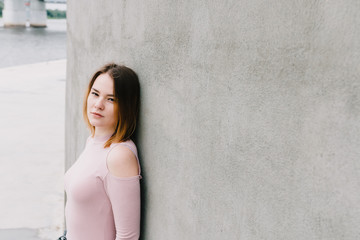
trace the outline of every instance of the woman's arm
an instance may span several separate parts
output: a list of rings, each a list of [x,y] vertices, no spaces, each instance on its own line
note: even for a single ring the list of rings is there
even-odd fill
[[[106,190],[112,206],[116,231],[116,240],[138,240],[140,233],[140,197],[139,168],[137,160],[134,154],[127,146],[119,145],[112,149],[109,153],[107,161],[109,172],[106,177]]]

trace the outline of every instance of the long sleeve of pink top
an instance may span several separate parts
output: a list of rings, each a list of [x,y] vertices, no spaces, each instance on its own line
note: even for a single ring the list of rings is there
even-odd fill
[[[104,148],[103,145],[110,136],[100,138],[88,138],[85,149],[71,168],[65,173],[65,187],[67,198],[65,212],[68,240],[138,240],[140,233],[140,181],[141,177],[139,164],[139,175],[125,178],[120,178],[112,175],[107,168],[106,159],[108,154],[112,149],[120,144],[128,146],[138,159],[136,147],[134,143],[130,140],[125,142],[112,144],[109,148]]]
[[[118,178],[108,173],[105,179],[105,183],[108,196],[110,200],[114,217],[114,221],[116,232],[116,240],[134,240],[139,238],[140,210],[140,189],[138,177],[122,178]]]

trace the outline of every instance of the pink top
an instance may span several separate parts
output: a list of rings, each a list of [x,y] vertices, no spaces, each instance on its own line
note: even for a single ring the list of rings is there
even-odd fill
[[[65,189],[67,197],[65,212],[67,231],[67,240],[74,240],[138,240],[140,233],[140,183],[141,175],[140,166],[136,147],[133,141],[129,140],[121,143],[112,143],[109,148],[104,148],[104,143],[108,140],[110,136],[92,138],[90,135],[87,140],[85,148],[77,160],[68,170],[65,174]],[[139,167],[139,175],[131,177],[122,178],[112,175],[108,170],[106,161],[108,153],[114,148],[120,145],[125,145],[134,153],[138,161]]]

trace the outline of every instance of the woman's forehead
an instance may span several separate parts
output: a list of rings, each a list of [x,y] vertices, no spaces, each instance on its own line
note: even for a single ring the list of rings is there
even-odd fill
[[[108,75],[110,74],[104,73],[106,74],[102,74],[97,77],[92,87],[94,89],[102,93],[107,94],[112,94],[113,92],[113,85],[114,87],[113,79]]]

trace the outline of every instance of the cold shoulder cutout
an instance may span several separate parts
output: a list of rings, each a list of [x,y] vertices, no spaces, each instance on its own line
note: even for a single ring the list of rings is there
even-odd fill
[[[112,148],[109,152],[107,158],[107,166],[110,173],[108,174],[111,174],[117,177],[130,177],[138,175],[140,175],[138,161],[135,155],[131,149],[127,146],[123,144],[118,144],[117,146]]]

